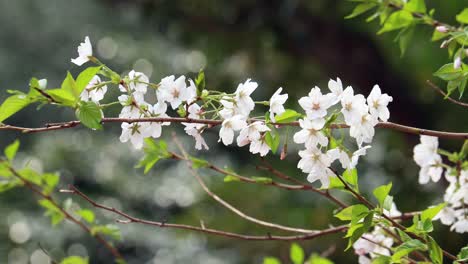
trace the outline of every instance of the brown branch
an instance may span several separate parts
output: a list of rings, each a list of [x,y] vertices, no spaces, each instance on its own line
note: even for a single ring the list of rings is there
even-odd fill
[[[269,234],[264,236],[246,235],[230,232],[214,229],[207,228],[203,226],[199,227],[190,225],[161,222],[141,219],[130,215],[120,210],[96,202],[85,194],[83,193],[75,187],[70,185],[70,190],[61,190],[66,193],[71,193],[79,196],[95,207],[107,211],[111,212],[126,219],[127,220],[117,220],[117,222],[123,224],[136,223],[164,228],[168,228],[188,230],[220,236],[245,240],[267,241],[272,240],[290,241],[305,240],[309,240],[330,234],[338,233],[346,231],[348,227],[345,225],[339,226],[317,231],[302,235],[286,236],[273,235]]]
[[[381,128],[385,128],[410,134],[435,136],[438,137],[452,139],[468,139],[468,133],[464,133],[450,132],[430,130],[407,126],[390,122],[380,122],[375,126]],[[153,117],[151,118],[104,118],[100,121],[103,123],[125,123],[146,122],[161,122],[184,123],[191,123],[206,124],[212,126],[216,126],[221,124],[223,120],[203,119],[197,119],[174,117],[163,118],[157,117]],[[66,129],[78,126],[81,121],[69,121],[67,122],[48,124],[43,127],[31,128],[8,125],[1,125],[0,130],[9,130],[18,131],[24,133],[36,133],[54,130]],[[299,122],[290,122],[286,123],[271,123],[272,125],[283,126],[299,126]],[[330,128],[334,129],[349,128],[346,124],[331,124]],[[253,119],[249,121],[257,121],[259,120]]]
[[[428,85],[439,93],[443,96],[444,96],[444,99],[446,99],[453,103],[464,107],[468,107],[468,103],[465,103],[452,98],[447,94],[439,87],[435,84],[429,80],[426,81]]]
[[[201,177],[196,170],[192,167],[192,161],[189,157],[182,145],[182,144],[177,138],[173,132],[173,138],[175,143],[183,154],[184,159],[186,162],[192,175],[193,175],[200,185],[205,192],[212,198],[224,207],[246,220],[260,225],[284,231],[303,233],[307,233],[318,232],[315,230],[310,230],[285,226],[261,220],[248,215],[238,209],[229,203],[224,200],[209,189]]]
[[[108,249],[115,258],[123,260],[123,257],[117,249],[104,239],[101,235],[97,234],[93,234],[92,230],[82,222],[77,219],[70,214],[64,209],[53,199],[51,195],[44,193],[31,182],[20,175],[15,169],[10,166],[8,166],[9,171],[16,177],[21,180],[26,187],[44,199],[48,200],[51,204],[55,206],[64,216],[68,220],[74,223],[86,232],[92,236]]]

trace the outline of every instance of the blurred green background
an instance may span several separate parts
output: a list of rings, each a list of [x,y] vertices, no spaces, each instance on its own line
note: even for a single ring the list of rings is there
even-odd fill
[[[447,52],[439,48],[440,43],[430,43],[432,28],[420,26],[403,59],[392,34],[376,36],[378,25],[365,23],[362,18],[347,21],[343,17],[353,9],[352,3],[332,0],[242,1],[108,0],[94,1],[26,0],[16,1],[0,0],[0,100],[5,99],[7,89],[27,90],[30,77],[47,78],[49,87],[59,86],[68,69],[76,76],[80,69],[69,62],[76,54],[76,48],[86,35],[90,36],[96,55],[112,68],[123,73],[131,69],[144,72],[156,83],[165,75],[182,74],[194,78],[200,68],[205,68],[208,88],[233,92],[239,83],[250,77],[260,84],[253,98],[266,99],[281,85],[289,95],[288,107],[297,107],[297,99],[305,95],[315,84],[325,89],[329,78],[340,77],[345,85],[352,85],[356,91],[367,95],[376,83],[395,100],[390,106],[391,121],[431,129],[468,132],[468,120],[465,109],[445,101],[424,83],[428,78],[444,86],[431,74],[448,61]],[[237,217],[206,196],[182,163],[174,161],[162,161],[147,175],[133,167],[143,153],[119,142],[120,126],[107,124],[104,131],[92,131],[80,128],[41,134],[22,135],[3,131],[0,136],[1,149],[18,136],[22,144],[17,166],[28,164],[40,171],[60,171],[62,188],[73,183],[97,200],[143,218],[198,225],[201,219],[205,226],[243,233],[264,235],[268,231]],[[48,263],[40,248],[44,248],[57,260],[68,255],[90,256],[91,263],[111,263],[109,253],[92,238],[70,223],[64,223],[53,229],[36,202],[36,197],[26,189],[22,188],[0,194],[0,263]],[[116,244],[130,263],[261,263],[263,256],[271,255],[287,260],[289,242],[250,242],[138,225],[121,225],[124,240]],[[416,136],[378,129],[371,149],[358,167],[362,191],[368,193],[377,185],[393,181],[395,200],[400,211],[419,210],[441,201],[447,183],[443,180],[423,186],[417,184],[417,167],[412,160],[412,148],[420,140]],[[315,229],[338,223],[333,217],[334,205],[313,193],[305,192],[290,192],[268,187],[223,182],[223,178],[208,171],[201,171],[211,188],[224,199],[255,217],[287,225]],[[247,176],[270,176],[255,169],[261,159],[250,155],[245,148],[225,147],[217,144],[217,129],[207,133],[210,151],[194,152],[192,140],[184,137],[180,126],[173,126],[193,154],[202,156],[219,166],[228,166]],[[26,126],[39,126],[45,123],[74,119],[74,112],[47,106],[39,111],[30,106],[5,123]],[[301,243],[308,253],[334,250],[330,258],[337,263],[358,262],[352,251],[343,253],[346,243],[339,234]],[[426,1],[429,8],[436,8],[436,18],[454,24],[454,15],[468,5],[468,1]],[[437,223],[434,234],[442,246],[455,254],[465,242],[462,235],[447,232],[448,228]],[[271,155],[267,158],[283,171],[300,179],[306,176],[297,170],[297,150],[292,147],[286,161],[278,162],[279,157]],[[441,145],[448,150],[456,150],[462,145],[460,141],[442,140]],[[100,223],[113,223],[116,217],[96,210]],[[77,198],[73,201],[85,208],[90,207]],[[115,108],[107,116],[118,116],[119,109]],[[70,198],[65,194],[56,194],[57,199]],[[108,95],[117,96],[119,92],[114,88]],[[171,128],[162,133],[169,138]]]

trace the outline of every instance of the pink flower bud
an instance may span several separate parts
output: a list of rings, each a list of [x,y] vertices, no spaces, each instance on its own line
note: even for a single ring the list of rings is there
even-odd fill
[[[456,56],[454,60],[454,69],[459,69],[461,66],[461,58],[460,56]]]
[[[450,29],[446,26],[442,26],[444,25],[440,26],[437,26],[436,29],[438,32],[443,33],[447,33],[449,30]]]

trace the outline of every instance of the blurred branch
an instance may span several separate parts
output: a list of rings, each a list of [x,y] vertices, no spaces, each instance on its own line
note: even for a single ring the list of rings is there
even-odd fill
[[[255,218],[244,213],[238,209],[221,198],[210,190],[202,179],[198,173],[196,169],[194,169],[192,165],[192,161],[183,147],[181,143],[173,132],[173,138],[175,143],[178,147],[182,153],[184,158],[191,173],[196,179],[204,191],[211,197],[220,204],[237,215],[246,220],[260,225],[284,231],[303,233],[312,233],[318,231],[290,227],[272,223]]]
[[[24,186],[44,199],[48,200],[54,206],[63,214],[65,218],[79,226],[82,229],[89,234],[94,237],[103,245],[108,249],[115,258],[123,260],[123,257],[117,249],[103,238],[101,235],[93,233],[90,228],[70,214],[64,209],[53,199],[51,195],[45,193],[34,185],[33,183],[26,179],[21,176],[15,169],[8,165],[8,169],[12,174],[23,182]]]
[[[446,99],[453,103],[464,107],[468,107],[468,103],[465,103],[452,98],[447,94],[439,87],[435,84],[433,83],[429,80],[426,81],[429,86],[438,92],[443,96],[444,96],[444,99]]]
[[[458,139],[468,139],[468,133],[463,133],[440,131],[430,130],[407,126],[391,122],[379,122],[375,127],[390,129],[410,134],[434,136],[443,138]],[[222,120],[204,119],[198,119],[174,117],[163,118],[155,117],[149,118],[102,118],[101,123],[121,123],[150,122],[161,122],[184,123],[191,123],[206,124],[212,126],[220,125],[223,121]],[[79,125],[81,121],[67,121],[69,122],[53,123],[47,124],[43,127],[31,128],[8,125],[1,125],[0,130],[9,130],[18,131],[24,133],[34,133],[71,128]],[[291,122],[287,123],[271,123],[269,124],[280,126],[299,126],[299,122]],[[334,129],[349,128],[349,126],[345,124],[331,124],[329,128]],[[248,121],[259,121],[256,119],[252,119]]]
[[[70,190],[61,190],[66,193],[71,193],[79,196],[95,207],[107,211],[112,212],[126,219],[124,220],[117,220],[117,222],[122,224],[137,223],[164,228],[169,228],[189,230],[209,234],[232,238],[235,238],[245,240],[258,240],[262,241],[273,240],[291,241],[302,240],[308,240],[327,235],[345,231],[348,227],[345,225],[334,227],[318,231],[314,231],[308,234],[291,236],[281,236],[268,234],[264,236],[246,235],[230,232],[214,229],[207,228],[203,225],[199,227],[190,225],[170,223],[146,220],[134,217],[115,208],[106,206],[96,202],[85,194],[73,186],[69,186]]]

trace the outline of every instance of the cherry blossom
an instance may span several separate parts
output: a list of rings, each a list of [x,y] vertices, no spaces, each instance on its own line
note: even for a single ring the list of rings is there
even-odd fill
[[[89,61],[89,56],[90,58],[93,54],[92,50],[92,46],[90,42],[90,40],[88,36],[86,36],[84,42],[80,43],[80,44],[77,49],[79,54],[77,58],[73,59],[71,59],[71,62],[79,66],[80,66]]]
[[[303,119],[299,120],[300,127],[303,129],[296,133],[293,138],[294,142],[300,144],[305,143],[306,148],[316,147],[318,143],[322,146],[328,146],[328,139],[321,130],[324,127],[325,121],[322,117],[317,119],[311,120],[307,119]]]
[[[328,188],[330,181],[330,177],[336,176],[330,168],[329,168],[333,160],[328,153],[324,153],[320,150],[316,148],[306,148],[305,150],[299,151],[300,160],[297,167],[301,169],[304,173],[309,173],[307,180],[312,183],[318,180],[322,183],[322,188]]]
[[[351,155],[351,159],[348,153],[347,153],[339,148],[336,148],[329,150],[329,154],[333,159],[334,160],[338,159],[339,160],[341,164],[343,169],[354,169],[359,161],[359,157],[362,156],[366,155],[367,148],[368,149],[372,147],[370,146],[366,146],[361,148],[360,148]]]
[[[261,137],[261,133],[268,131],[271,129],[267,127],[264,122],[260,121],[256,121],[243,128],[240,132],[238,137],[237,138],[237,145],[241,147],[246,145],[253,141],[259,141]]]
[[[127,86],[120,84],[119,87],[120,91],[125,92],[138,92],[144,95],[147,91],[147,87],[149,82],[149,78],[143,73],[134,71],[135,70],[131,70],[128,75],[129,80]]]
[[[196,142],[195,143],[195,149],[200,150],[204,148],[208,151],[209,147],[202,136],[201,136],[200,128],[196,128],[198,127],[194,124],[188,124],[184,129],[186,133],[194,138]]]
[[[441,161],[441,156],[437,153],[438,149],[438,138],[436,137],[421,135],[420,137],[421,143],[415,146],[413,150],[414,155],[413,156],[415,161],[421,168],[419,174],[419,183],[424,184],[428,183],[431,178],[435,183],[439,180],[443,171],[442,167],[440,167]]]
[[[146,123],[121,123],[122,133],[120,137],[120,141],[124,143],[130,141],[136,150],[137,149],[141,149],[143,146],[144,138],[145,138],[151,135],[148,124]]]
[[[299,102],[300,106],[304,109],[306,113],[308,118],[312,120],[313,119],[322,118],[327,115],[327,109],[333,105],[334,97],[333,93],[322,95],[319,87],[313,87],[309,93],[308,96],[300,98]]]
[[[239,84],[235,92],[235,96],[234,99],[238,108],[244,113],[247,113],[247,116],[250,111],[254,109],[255,105],[254,101],[253,100],[250,96],[255,90],[258,86],[259,85],[255,82],[251,82],[251,79],[247,79],[246,82]]]
[[[335,81],[331,79],[330,79],[328,83],[328,87],[329,89],[335,97],[335,99],[334,104],[340,101],[343,91],[343,87],[340,78],[336,78],[338,79]]]
[[[220,141],[222,141],[224,145],[230,145],[233,141],[234,135],[234,131],[237,131],[242,129],[247,126],[247,124],[242,115],[236,115],[232,117],[224,120],[222,124],[222,126],[219,133]]]
[[[269,109],[270,114],[270,118],[273,122],[275,121],[274,116],[274,114],[279,115],[285,112],[284,104],[288,98],[288,94],[280,94],[282,91],[282,87],[281,87],[277,89],[277,90],[272,96],[269,101],[270,111]]]
[[[368,253],[372,260],[373,259],[381,255],[390,256],[391,252],[387,248],[391,248],[394,242],[392,238],[387,236],[384,230],[379,227],[375,227],[373,233],[366,233],[353,244],[354,249],[356,254],[363,257],[359,259],[359,263],[362,264],[366,263],[370,263],[370,260],[366,256]]]
[[[393,98],[387,94],[382,94],[381,91],[380,87],[378,85],[374,85],[374,86],[371,92],[367,98],[367,101],[371,115],[385,122],[389,119],[390,115],[390,113],[387,107],[389,102],[393,102]]]
[[[267,155],[270,150],[270,148],[263,137],[257,140],[253,140],[250,144],[249,151],[253,154],[260,154],[262,157]]]
[[[160,118],[168,117],[167,113],[166,115],[167,106],[165,103],[159,102],[154,105],[155,106],[148,105],[148,107],[147,112],[153,117],[162,117]],[[170,122],[149,122],[148,124],[148,128],[150,132],[150,136],[154,138],[159,138],[161,135],[162,130],[162,126],[166,126],[170,125]]]
[[[83,101],[88,101],[90,100],[97,103],[104,98],[104,96],[107,91],[107,86],[105,85],[98,85],[102,82],[101,81],[100,77],[96,74],[91,80],[90,82],[81,93],[80,98]]]
[[[359,94],[355,96],[352,87],[347,87],[342,94],[341,101],[342,109],[341,111],[344,117],[346,124],[351,126],[355,123],[359,122],[363,115],[368,112],[368,106],[366,105],[366,101],[363,95]]]
[[[167,102],[171,105],[172,109],[177,109],[182,102],[187,101],[192,94],[187,87],[186,83],[186,79],[183,75],[176,79],[173,75],[171,75],[162,79],[160,85],[159,89],[157,91],[158,100]]]
[[[363,143],[371,143],[375,132],[374,126],[378,123],[377,119],[373,116],[366,112],[365,113],[361,113],[361,114],[360,118],[354,121],[350,127],[350,136],[356,139],[358,146],[361,147]]]

